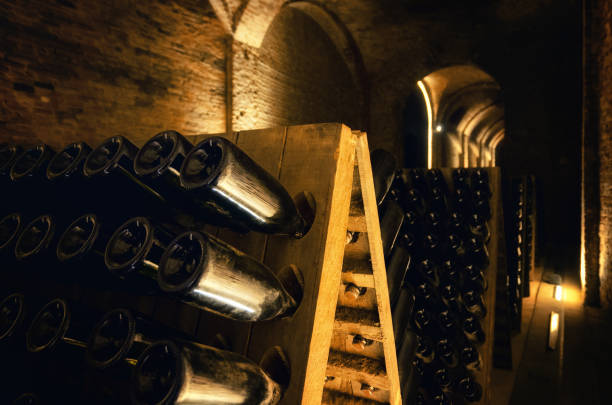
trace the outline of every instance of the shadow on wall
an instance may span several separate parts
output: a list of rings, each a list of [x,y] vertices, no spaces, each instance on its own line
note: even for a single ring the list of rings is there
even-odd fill
[[[441,69],[430,73],[416,84],[413,92],[408,97],[404,114],[403,134],[406,140],[406,164],[410,167],[470,167],[495,166],[496,149],[503,138],[505,132],[503,104],[501,100],[501,89],[495,79],[477,67],[468,65],[459,65]]]

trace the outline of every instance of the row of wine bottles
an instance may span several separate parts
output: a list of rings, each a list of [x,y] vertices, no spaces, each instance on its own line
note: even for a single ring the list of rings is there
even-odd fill
[[[259,321],[292,314],[299,305],[267,266],[207,233],[198,231],[188,231],[178,234],[150,218],[140,217],[131,218],[113,230],[112,221],[106,222],[94,214],[86,214],[75,219],[64,230],[60,226],[62,221],[53,215],[41,215],[23,226],[23,216],[17,212],[0,219],[0,251],[5,259],[13,252],[18,265],[23,265],[24,270],[41,277],[64,278],[97,288],[112,290],[122,289],[141,294],[168,294],[188,304],[239,321]],[[54,262],[58,263],[57,272],[50,274],[48,270]]]
[[[13,368],[20,371],[7,376],[8,383],[3,385],[3,399],[21,389],[35,391],[44,403],[129,403],[165,405],[181,403],[216,404],[277,404],[284,388],[281,378],[278,383],[260,367],[245,357],[218,347],[201,345],[125,309],[115,309],[105,314],[94,324],[95,314],[79,305],[72,305],[63,299],[54,299],[44,305],[36,315],[30,318],[28,310],[34,306],[36,299],[28,300],[21,294],[11,294],[0,303],[0,351],[3,355],[5,369]],[[281,363],[275,365],[276,369],[283,368]]]
[[[510,228],[508,233],[509,239],[507,243],[508,249],[508,278],[507,283],[512,324],[512,330],[520,331],[522,311],[522,298],[530,296],[530,273],[532,269],[534,246],[534,211],[535,197],[534,182],[532,176],[524,176],[511,179],[509,196],[510,214],[508,224]]]
[[[440,170],[395,170],[390,163],[394,159],[383,151],[374,151],[371,156],[380,211],[381,231],[385,253],[401,384],[404,403],[459,403],[478,401],[482,394],[482,389],[473,372],[481,367],[481,358],[477,348],[486,338],[480,322],[488,312],[482,295],[488,289],[485,272],[489,264],[487,244],[491,236],[487,221],[491,216],[490,198],[491,194],[487,170],[478,169],[469,171],[460,168],[452,172],[452,184],[448,184]]]
[[[83,142],[72,143],[56,154],[49,145],[41,144],[26,150],[17,145],[7,144],[0,145],[0,182],[7,198],[2,200],[3,211],[39,207],[41,202],[60,211],[68,207],[96,211],[135,211],[161,217],[171,216],[185,227],[194,228],[207,224],[229,227],[239,231],[252,230],[265,233],[303,237],[314,219],[314,203],[307,199],[298,206],[278,180],[271,175],[234,144],[223,137],[209,137],[194,146],[182,135],[174,131],[165,131],[153,136],[140,150],[125,137],[117,136],[107,139],[95,149]]]

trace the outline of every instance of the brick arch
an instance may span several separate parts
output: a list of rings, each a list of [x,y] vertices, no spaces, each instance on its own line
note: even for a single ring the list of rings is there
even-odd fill
[[[491,149],[491,141],[500,128],[504,128],[504,110],[500,86],[494,78],[476,66],[470,65],[457,65],[436,70],[419,81],[423,96],[430,103],[430,110],[428,135],[428,163],[434,167],[450,162],[462,161],[462,166],[485,165],[494,160],[495,151]],[[459,139],[462,145],[460,157],[444,155],[458,153],[456,149],[446,147],[448,137]],[[438,132],[434,138],[434,131],[437,127]]]

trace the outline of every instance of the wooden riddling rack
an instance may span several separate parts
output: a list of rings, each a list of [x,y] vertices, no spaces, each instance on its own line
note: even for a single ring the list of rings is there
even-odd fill
[[[186,330],[193,330],[197,339],[204,343],[213,343],[219,333],[228,340],[231,349],[259,362],[267,351],[274,347],[280,347],[286,355],[290,368],[290,383],[280,404],[354,404],[380,402],[400,405],[399,382],[380,232],[366,135],[339,124],[316,124],[239,132],[224,136],[234,142],[265,169],[277,177],[293,197],[304,191],[311,194],[316,204],[315,222],[305,237],[298,240],[255,233],[238,234],[228,230],[211,227],[206,230],[266,264],[276,272],[289,266],[299,269],[303,280],[303,298],[297,311],[289,318],[256,323],[236,322],[165,299],[163,305],[157,304],[157,317]],[[345,296],[344,289],[348,280],[367,289],[364,295],[352,301]],[[348,225],[358,225],[361,236],[358,243],[345,246]],[[356,333],[375,342],[362,350],[351,344]],[[207,136],[188,137],[195,144]]]

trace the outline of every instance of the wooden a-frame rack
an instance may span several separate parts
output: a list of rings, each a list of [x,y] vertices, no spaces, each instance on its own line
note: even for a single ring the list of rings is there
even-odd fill
[[[293,197],[303,191],[311,193],[316,205],[316,216],[313,226],[305,237],[298,240],[251,233],[244,235],[214,228],[208,230],[227,242],[263,261],[276,272],[289,267],[299,270],[303,283],[303,298],[297,311],[289,318],[251,324],[235,322],[201,311],[168,302],[156,308],[165,308],[165,318],[180,324],[181,329],[193,330],[199,341],[211,342],[219,332],[229,339],[232,350],[243,353],[258,363],[271,348],[280,347],[286,355],[290,369],[290,382],[282,400],[281,405],[350,404],[386,404],[397,405],[401,403],[397,363],[379,222],[366,134],[354,131],[341,124],[329,123],[246,131],[225,135],[271,173],[275,174]],[[358,232],[348,245],[347,231]],[[189,139],[195,144],[206,136],[194,136]]]

